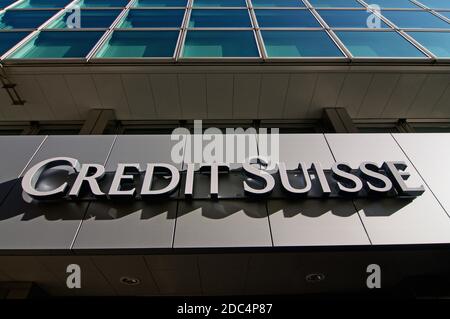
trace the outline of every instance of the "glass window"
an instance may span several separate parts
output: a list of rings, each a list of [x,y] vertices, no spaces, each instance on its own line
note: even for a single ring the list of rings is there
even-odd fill
[[[98,8],[102,7],[106,8],[111,7],[124,7],[128,4],[129,0],[82,0],[77,4],[81,7],[84,8],[93,8],[98,7]]]
[[[132,58],[155,57],[173,57],[179,33],[179,31],[115,31],[107,42],[95,56],[99,58]]]
[[[322,7],[333,8],[337,7],[344,8],[358,8],[363,6],[360,4],[355,0],[309,0],[309,2],[312,6],[317,7]]]
[[[439,57],[448,58],[450,57],[450,32],[408,32],[409,36],[410,35],[435,55]]]
[[[430,8],[443,9],[450,9],[450,2],[447,0],[418,0],[418,2],[419,2],[426,6]]]
[[[10,29],[29,28],[33,29],[37,28],[54,15],[58,11],[50,10],[8,10],[1,15],[0,16],[0,29]]]
[[[354,57],[407,57],[405,58],[414,57],[424,57],[426,56],[398,33],[393,31],[337,31],[335,32]]]
[[[266,51],[269,57],[342,57],[343,55],[336,45],[327,34],[325,31],[310,31],[300,30],[278,31],[274,31],[261,31]]]
[[[313,15],[307,10],[282,10],[260,9],[256,9],[255,12],[257,19],[259,27],[263,28],[266,27],[287,27],[285,28],[294,27],[320,27],[320,25]]]
[[[4,54],[10,49],[24,38],[30,33],[28,32],[0,32],[0,55]]]
[[[193,3],[193,7],[247,7],[246,1],[244,0],[194,0]]]
[[[324,20],[330,27],[335,28],[385,28],[390,27],[379,19],[379,23],[373,23],[376,22],[372,19],[368,19],[372,13],[362,10],[319,10],[317,11]]]
[[[450,24],[429,12],[423,11],[385,11],[380,12],[387,18],[400,28],[450,28]]]
[[[187,1],[189,0],[137,0],[137,2],[132,6],[137,7],[186,7],[187,5]]]
[[[99,31],[43,31],[22,46],[12,54],[9,58],[16,59],[29,59],[52,58],[81,58],[85,57],[99,40],[103,33]]]
[[[259,55],[253,31],[236,31],[210,30],[206,31],[202,30],[191,31],[193,30],[187,32],[183,53],[183,57],[259,57]]]
[[[392,8],[420,8],[409,0],[366,0],[368,1],[364,1],[369,5],[376,5],[380,7],[381,9]]]
[[[119,28],[124,28],[180,28],[183,20],[185,9],[154,9],[150,10],[136,9],[131,9],[124,20],[120,23]]]
[[[305,7],[304,3],[300,0],[252,0],[253,7]]]
[[[196,27],[196,28],[219,27],[252,27],[249,14],[247,9],[243,10],[224,9],[220,10],[194,9],[191,13],[189,24],[190,29]]]
[[[17,0],[0,0],[0,9],[6,8],[8,6],[15,2]]]
[[[60,29],[71,28],[69,29],[82,28],[108,28],[112,24],[119,14],[120,14],[121,10],[80,10],[80,14],[79,27],[71,18],[73,12],[69,11],[53,22],[47,28],[55,29],[59,28]]]
[[[72,1],[70,0],[26,0],[22,2],[21,2],[14,6],[14,8],[62,8],[64,7]]]

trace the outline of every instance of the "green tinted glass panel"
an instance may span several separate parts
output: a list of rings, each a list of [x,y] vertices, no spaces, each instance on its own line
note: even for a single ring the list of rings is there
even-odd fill
[[[137,0],[134,4],[133,6],[136,7],[186,7],[187,5],[187,0]]]
[[[375,21],[369,17],[373,14],[366,11],[360,10],[316,10],[320,15],[329,26],[333,28],[386,28],[389,26],[379,19]]]
[[[188,31],[187,34],[184,46],[183,57],[258,57],[259,55],[253,31],[226,31],[212,30],[210,31]]]
[[[2,55],[5,53],[24,38],[30,33],[28,32],[0,32],[0,55]]]
[[[136,9],[132,9],[128,14],[124,20],[120,23],[119,27],[122,28],[177,28],[181,27],[184,15],[185,10],[171,9],[156,9],[150,10]]]
[[[423,53],[416,48],[409,42],[396,32],[383,31],[379,32],[373,31],[336,31],[336,33],[345,45],[355,57],[403,57],[407,58],[416,57],[426,57]]]
[[[96,56],[100,58],[130,58],[153,57],[172,57],[174,53],[179,33],[178,31],[115,31],[105,45],[104,45]]]
[[[22,2],[21,2],[14,6],[14,8],[63,8],[72,1],[70,0],[26,0]]]
[[[410,35],[435,55],[439,57],[448,58],[450,57],[450,32],[408,32],[409,36]]]
[[[120,7],[124,7],[128,4],[129,0],[81,0],[78,4],[80,7],[85,8],[96,8]]]
[[[371,0],[373,1],[367,0],[369,1],[365,3],[376,5],[378,6],[382,9],[391,8],[419,8],[419,6],[415,5],[415,4],[408,0]]]
[[[363,6],[360,4],[355,0],[309,0],[310,4],[315,7],[323,7],[336,8],[334,7],[340,8],[338,7],[345,8],[359,8]]]
[[[305,7],[304,3],[300,0],[252,0],[253,7]]]
[[[344,56],[325,31],[297,31],[292,30],[288,31],[261,31],[266,51],[269,57],[340,57]]]
[[[194,0],[193,5],[195,7],[246,7],[247,5],[245,0]]]
[[[56,29],[56,28],[63,29],[68,28],[72,29],[81,28],[106,28],[110,27],[119,14],[120,14],[121,10],[80,10],[80,19],[78,20],[73,19],[73,12],[70,11],[63,15],[58,19],[51,23],[47,28]],[[79,22],[79,25],[76,23]]]
[[[450,28],[450,24],[429,12],[423,11],[389,11],[385,10],[380,13],[387,18],[400,28]]]
[[[10,58],[17,59],[31,59],[54,58],[81,58],[85,57],[99,40],[103,33],[104,32],[84,31],[63,31],[59,32],[49,31],[42,31],[39,34],[15,51]]]
[[[37,28],[53,16],[57,11],[51,10],[8,10],[0,16],[0,29],[17,29],[22,28],[24,29],[29,28],[33,29]]]
[[[215,27],[225,28],[228,27],[252,27],[248,10],[218,10],[198,9],[194,9],[191,14],[189,23],[189,27],[193,28],[194,27],[200,28]]]
[[[17,0],[0,0],[0,9],[2,9],[14,3]]]
[[[319,23],[311,13],[307,10],[282,10],[260,9],[255,10],[255,11],[259,27],[263,28],[266,27],[282,27],[286,28],[293,27],[320,27]]]

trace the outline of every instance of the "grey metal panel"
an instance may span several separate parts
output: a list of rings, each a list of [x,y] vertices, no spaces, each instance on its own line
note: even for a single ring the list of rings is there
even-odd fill
[[[277,200],[268,200],[268,210],[274,246],[321,245],[358,245],[370,243],[359,218],[351,201],[327,200],[300,200],[295,201]],[[285,163],[288,169],[296,169],[299,162],[304,162],[309,169],[312,162],[320,162],[323,168],[330,169],[333,162],[333,158],[323,134],[279,134],[279,160]]]
[[[83,221],[73,246],[74,250],[117,249],[130,249],[171,248],[175,223],[176,209],[177,203],[174,199],[160,204],[154,202],[150,203],[142,201],[134,201],[121,203],[107,202],[95,202],[91,204]]]
[[[229,149],[227,149],[227,142],[226,144],[225,134],[203,134],[203,138],[201,140],[201,145],[202,163],[212,163],[208,159],[211,148],[208,148],[208,145],[218,147],[222,144],[222,149],[213,151],[213,156],[218,150],[223,156],[216,161],[229,164],[231,169],[236,169],[242,167],[242,163],[238,162],[238,160],[252,158],[256,157],[258,151],[257,146],[257,135],[255,134],[245,132],[244,134],[227,134],[227,139],[234,141],[229,145]],[[185,145],[184,164],[190,163],[201,164],[196,161],[195,154],[196,151],[200,150],[200,147],[195,134],[187,136]],[[233,161],[229,162],[227,161],[228,157],[233,157]],[[223,143],[215,142],[216,138],[219,141],[223,141]],[[184,165],[182,169],[186,169],[186,165]],[[235,156],[231,156],[232,153]]]
[[[44,139],[44,136],[4,136],[0,138],[0,149],[2,150],[2,154],[0,158],[0,204],[2,203],[8,193],[16,182],[21,173]]]
[[[233,118],[238,119],[252,119],[257,118],[258,108],[259,99],[261,87],[261,74],[234,74],[234,84],[233,107]]]
[[[450,219],[434,197],[427,187],[425,193],[411,201],[407,201],[394,198],[388,199],[371,200],[367,199],[355,200],[355,204],[371,240],[372,244],[419,244],[446,243],[450,242]],[[407,158],[390,134],[326,134],[330,147],[337,161],[347,162],[354,168],[363,161],[373,161],[380,165],[385,161],[405,161],[408,166],[407,170],[412,174],[407,183],[414,186],[425,184]]]
[[[181,202],[180,201],[177,216],[175,237],[174,240],[174,247],[178,248],[225,247],[247,247],[268,246],[272,245],[265,201],[253,202],[231,200],[213,201],[203,201]]]
[[[203,291],[204,294],[209,295],[240,295],[244,294],[244,290],[249,260],[249,254],[203,254],[198,257],[198,261]]]
[[[37,203],[29,199],[23,194],[20,183],[17,183],[8,197],[0,208],[0,249],[8,250],[13,249],[21,250],[25,249],[56,250],[64,250],[69,249],[88,205],[88,202],[61,202],[57,201]],[[48,138],[33,158],[28,167],[40,161],[51,157],[66,156],[77,158],[81,162],[91,162],[104,164],[115,136],[53,136]],[[59,181],[60,175],[48,177]]]
[[[302,118],[306,117],[310,103],[314,93],[314,90],[318,76],[316,73],[305,73],[303,74],[291,74],[289,79],[289,83],[286,95],[286,99],[284,107],[283,118],[289,119],[296,118]]]
[[[344,81],[342,89],[337,100],[336,107],[341,107],[346,108],[349,114],[352,118],[357,118],[358,111],[363,101],[368,88],[373,76],[372,74],[368,73],[348,73]]]
[[[115,137],[111,135],[92,136],[81,136],[74,135],[70,136],[49,136],[29,165],[28,168],[41,161],[53,157],[63,156],[68,157],[73,157],[77,159],[82,163],[94,163],[103,164],[105,163]]]
[[[296,201],[272,200],[268,201],[268,208],[273,239],[274,246],[323,246],[346,245],[369,245],[370,243],[363,226],[355,209],[351,200],[320,200],[309,199]]]
[[[333,162],[333,158],[323,134],[279,134],[279,161],[284,162],[288,169],[297,169],[299,162],[304,162],[309,167],[313,161],[319,161],[324,168],[330,168]],[[261,136],[258,137],[259,151],[261,152],[262,148],[261,143],[262,143]]]
[[[181,169],[181,163],[173,163],[171,155],[172,148],[178,141],[171,141],[171,135],[122,135],[117,137],[116,141],[106,164],[106,171],[114,171],[118,163],[140,163],[142,172],[144,169],[145,171],[146,163],[170,163]]]
[[[158,287],[161,294],[172,294],[176,295],[195,294],[201,294],[202,288],[199,274],[198,259],[198,255],[150,255],[144,257]]]
[[[318,75],[318,76],[313,97],[308,112],[307,117],[312,118],[320,118],[324,107],[334,107],[343,85],[345,74],[343,73],[322,73]]]
[[[450,171],[446,168],[450,160],[450,134],[443,133],[437,134],[426,133],[424,134],[393,134],[394,137],[427,184],[449,215],[450,213],[450,198],[449,194],[450,186]]]
[[[208,111],[207,108],[206,85],[206,78],[205,74],[179,74],[178,77],[179,92],[182,111],[182,117],[185,119],[202,119],[207,118]]]
[[[289,82],[289,74],[266,74],[262,76],[261,88],[259,100],[258,111],[258,118],[265,119],[275,119],[283,117],[283,109],[286,98],[287,91]]]
[[[176,201],[172,200],[163,203],[139,201],[121,202],[96,202],[91,204],[83,221],[73,249],[138,248],[172,248],[172,243],[176,212]],[[180,169],[182,163],[173,163],[171,159],[171,151],[173,143],[170,139],[170,135],[148,135],[146,136],[118,136],[106,164],[107,171],[115,171],[118,163],[139,163],[143,172],[146,168],[146,163],[158,162],[175,164]]]
[[[125,296],[153,295],[159,293],[156,285],[143,256],[135,255],[119,255],[117,256],[93,256],[92,260],[112,287],[113,286],[118,295]],[[124,277],[131,278],[140,280],[138,285],[128,285],[120,281]]]
[[[233,119],[233,94],[234,78],[232,74],[207,74],[206,79],[206,93],[208,110],[207,111],[208,118],[215,119]]]

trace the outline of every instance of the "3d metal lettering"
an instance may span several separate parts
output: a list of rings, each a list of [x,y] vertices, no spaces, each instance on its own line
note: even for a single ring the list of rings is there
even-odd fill
[[[220,198],[220,182],[222,174],[230,174],[230,166],[226,164],[214,163],[201,165],[197,171],[195,164],[189,163],[182,173],[173,165],[165,163],[147,163],[143,172],[139,163],[118,163],[114,172],[110,172],[113,176],[107,192],[104,177],[107,173],[103,165],[92,163],[80,164],[77,159],[68,157],[55,157],[37,163],[24,174],[21,182],[23,191],[35,199],[78,198],[87,194],[98,198],[121,199],[132,199],[136,197],[147,199],[171,196],[177,189],[184,187],[184,196],[188,199],[194,197],[197,174],[209,175],[209,196],[214,199]],[[273,190],[278,189],[277,196],[327,197],[356,196],[375,196],[418,197],[426,190],[423,185],[415,187],[409,186],[405,182],[411,175],[406,171],[407,165],[403,162],[389,161],[380,166],[373,162],[365,161],[353,170],[348,163],[335,162],[329,170],[323,169],[319,162],[313,162],[308,170],[305,163],[300,162],[297,169],[288,170],[285,163],[279,162],[277,171],[266,171],[263,165],[244,163],[234,174],[242,180],[242,187],[246,196],[272,196]],[[46,172],[52,170],[68,170],[77,175],[64,183],[59,179],[55,185],[47,183],[43,190],[39,188],[40,179],[48,178]],[[184,186],[180,182],[183,173]],[[157,178],[160,185],[154,185]],[[142,181],[140,187],[138,181]],[[236,184],[236,177],[233,180]]]

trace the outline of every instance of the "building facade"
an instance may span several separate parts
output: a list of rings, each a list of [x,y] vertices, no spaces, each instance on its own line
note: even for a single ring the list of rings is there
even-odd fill
[[[382,288],[416,292],[423,281],[442,294],[449,286],[450,203],[449,196],[450,122],[450,0],[141,0],[0,0],[0,135],[0,258],[0,291],[6,296],[22,290],[29,294],[33,285],[50,295],[231,295],[330,293],[356,293],[372,291],[367,285],[368,265],[379,265],[382,272]],[[243,152],[260,173],[269,159],[278,167],[268,175],[256,173],[232,156]],[[78,265],[81,270],[81,289],[67,287],[68,265]],[[208,160],[204,155],[214,135],[223,138]],[[75,188],[84,168],[94,179],[83,181]],[[165,189],[173,181],[171,192],[153,195],[152,189]],[[269,154],[264,152],[266,137],[272,137]],[[243,147],[229,142],[245,136]],[[167,165],[162,173],[153,164]],[[227,164],[213,168],[212,162]]]

